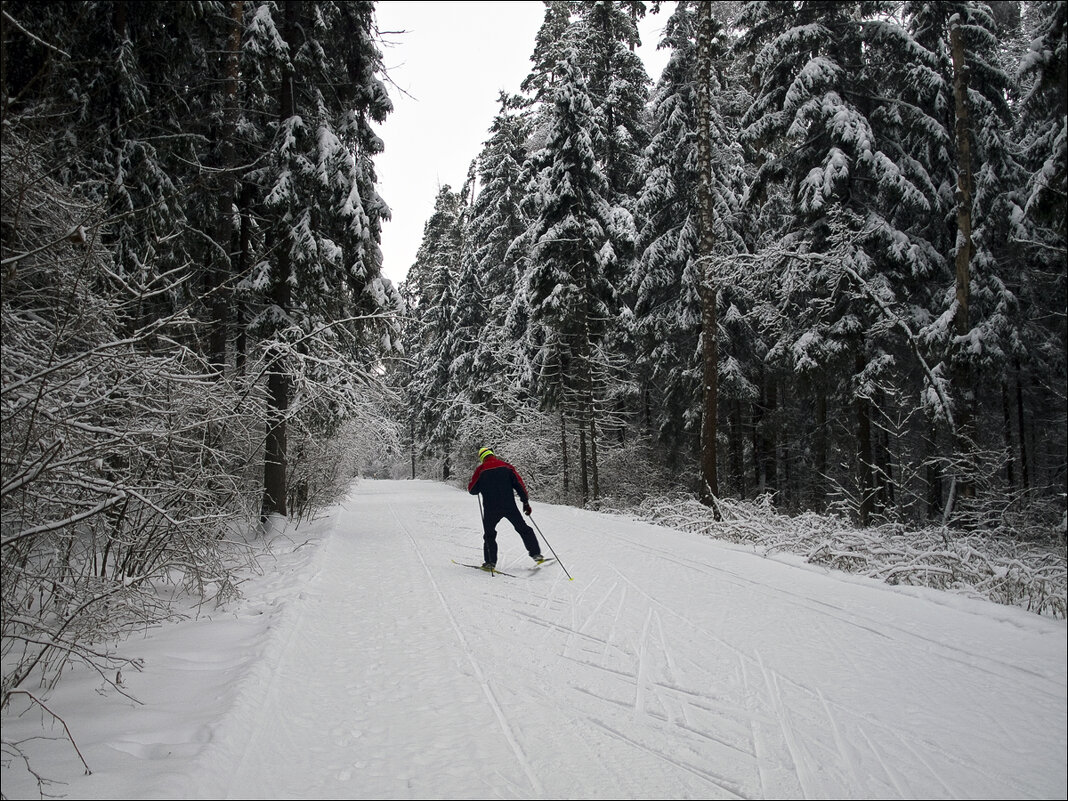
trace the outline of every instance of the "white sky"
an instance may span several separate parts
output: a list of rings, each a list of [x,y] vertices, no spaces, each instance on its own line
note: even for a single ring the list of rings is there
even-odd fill
[[[396,283],[402,282],[414,258],[439,188],[447,183],[457,191],[462,187],[470,162],[478,156],[498,107],[499,90],[515,93],[530,69],[535,37],[544,17],[544,3],[534,0],[479,2],[417,2],[413,0],[381,0],[376,5],[377,23],[381,32],[406,32],[383,37],[394,44],[383,48],[385,67],[394,85],[389,88],[395,109],[378,131],[387,149],[376,160],[378,190],[392,210],[393,219],[383,225],[384,274]],[[673,3],[666,3],[660,13],[647,16],[641,25],[643,44],[639,51],[653,80],[657,78],[669,54],[655,49]]]

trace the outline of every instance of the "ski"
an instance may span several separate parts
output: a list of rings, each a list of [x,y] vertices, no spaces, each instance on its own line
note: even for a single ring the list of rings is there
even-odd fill
[[[456,562],[455,560],[452,560],[453,563],[458,565],[467,567],[489,573],[494,576],[498,575],[502,575],[515,578],[513,574],[494,569],[490,570],[484,568],[480,565]]]
[[[555,557],[549,557],[533,565],[529,570],[536,570],[545,565],[556,561]]]

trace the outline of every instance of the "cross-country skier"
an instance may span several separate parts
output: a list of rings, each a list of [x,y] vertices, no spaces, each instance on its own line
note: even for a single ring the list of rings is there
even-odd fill
[[[532,512],[527,491],[524,482],[514,467],[495,456],[491,448],[483,447],[478,452],[479,463],[468,485],[469,493],[473,495],[481,494],[483,499],[484,557],[483,569],[492,571],[496,568],[497,554],[496,527],[502,518],[507,518],[519,534],[529,554],[538,565],[545,560],[534,531],[523,518],[515,502],[514,493],[518,493],[523,505],[523,511],[529,516]]]

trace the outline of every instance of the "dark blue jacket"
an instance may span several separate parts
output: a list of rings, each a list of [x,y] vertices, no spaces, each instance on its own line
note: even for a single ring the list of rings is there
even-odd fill
[[[482,494],[486,507],[496,509],[515,504],[513,492],[517,493],[524,506],[528,504],[529,498],[524,482],[513,466],[491,454],[477,467],[468,485],[469,494]]]

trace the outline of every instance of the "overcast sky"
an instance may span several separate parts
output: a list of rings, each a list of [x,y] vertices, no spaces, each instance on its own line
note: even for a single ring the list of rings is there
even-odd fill
[[[498,107],[497,99],[500,89],[515,94],[530,69],[535,37],[544,17],[544,4],[538,0],[505,0],[465,2],[418,2],[414,0],[380,0],[376,5],[377,24],[389,44],[383,48],[385,67],[393,85],[388,88],[395,110],[378,129],[387,149],[376,160],[378,190],[392,210],[393,218],[383,225],[384,274],[398,284],[412,264],[439,188],[447,184],[457,191],[462,187],[471,161],[478,156]],[[642,46],[639,50],[654,81],[667,60],[667,52],[654,50],[669,13],[666,2],[664,10],[641,21]]]

